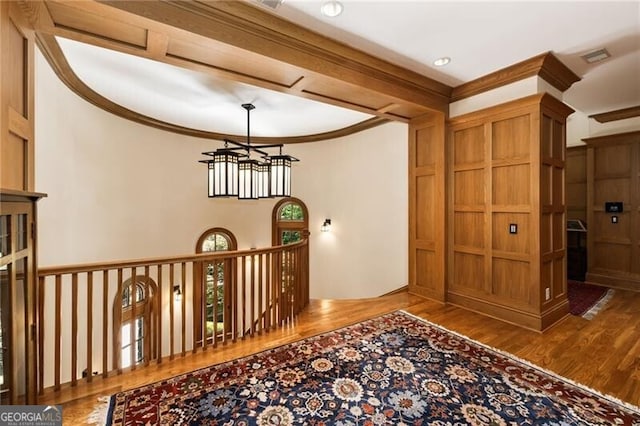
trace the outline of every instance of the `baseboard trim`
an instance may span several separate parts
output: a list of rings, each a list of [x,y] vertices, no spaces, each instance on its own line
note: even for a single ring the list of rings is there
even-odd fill
[[[409,286],[408,285],[404,285],[404,286],[381,295],[378,297],[382,297],[396,294],[406,292],[408,292],[409,288]]]
[[[640,279],[630,276],[618,276],[595,272],[587,272],[585,279],[585,283],[589,284],[593,284],[616,289],[633,291],[638,292],[640,291]]]
[[[515,308],[487,301],[470,296],[451,293],[447,293],[447,303],[496,319],[521,327],[537,332],[543,332],[565,317],[569,314],[568,300],[558,304],[545,311],[539,313],[523,311]]]

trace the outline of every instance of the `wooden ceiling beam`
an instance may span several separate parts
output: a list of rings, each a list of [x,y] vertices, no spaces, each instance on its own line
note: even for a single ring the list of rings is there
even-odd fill
[[[178,37],[189,37],[195,42],[200,42],[204,39],[216,41],[249,52],[276,60],[284,64],[309,71],[319,76],[337,80],[389,98],[394,101],[443,112],[447,110],[451,87],[358,50],[285,20],[264,10],[241,1],[192,1],[188,2],[170,1],[107,1],[100,3],[152,22]]]

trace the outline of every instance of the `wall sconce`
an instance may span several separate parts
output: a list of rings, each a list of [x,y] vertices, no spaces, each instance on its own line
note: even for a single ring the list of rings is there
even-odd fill
[[[321,227],[321,232],[329,232],[331,228],[331,219],[326,218],[324,222]]]
[[[173,290],[174,294],[174,298],[175,302],[180,302],[182,297],[182,294],[180,285],[174,285]]]

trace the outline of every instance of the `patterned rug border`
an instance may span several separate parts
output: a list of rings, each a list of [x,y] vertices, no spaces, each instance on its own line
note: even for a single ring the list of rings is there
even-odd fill
[[[615,289],[608,289],[605,293],[594,305],[581,315],[581,317],[588,320],[592,320],[600,311],[604,309],[615,293]]]
[[[311,335],[284,343],[226,361],[212,364],[173,376],[171,379],[189,375],[216,366],[222,366],[235,363],[243,359],[278,350],[285,346],[298,343],[307,339],[313,339],[329,333],[333,333],[355,327],[364,322],[398,314],[402,314],[410,318],[436,328],[445,333],[449,333],[467,341],[471,344],[509,359],[550,377],[558,381],[578,388],[584,392],[603,399],[613,404],[618,404],[636,415],[640,415],[640,407],[610,395],[606,394],[556,373],[510,353],[483,343],[463,334],[418,316],[402,309],[398,309],[332,329],[327,330]],[[168,379],[164,379],[117,392],[107,397],[109,401],[106,414],[103,418],[106,419],[106,425],[112,424],[116,396],[124,392],[132,392]]]
[[[594,395],[609,401],[609,402],[623,406],[636,414],[640,415],[640,407],[610,395],[601,392],[597,390],[547,369],[527,360],[505,351],[480,342],[461,333],[449,329],[441,325],[432,322],[404,310],[399,310],[394,312],[400,312],[429,325],[467,340],[478,346],[490,351],[497,353],[512,360],[523,364],[530,368],[552,377],[557,380],[570,384]]]

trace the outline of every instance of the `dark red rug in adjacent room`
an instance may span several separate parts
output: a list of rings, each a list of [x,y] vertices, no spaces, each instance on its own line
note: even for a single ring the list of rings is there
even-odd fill
[[[605,287],[593,285],[578,281],[568,280],[568,296],[570,311],[571,315],[581,316],[590,320],[600,309],[602,309],[613,293],[613,290]]]

